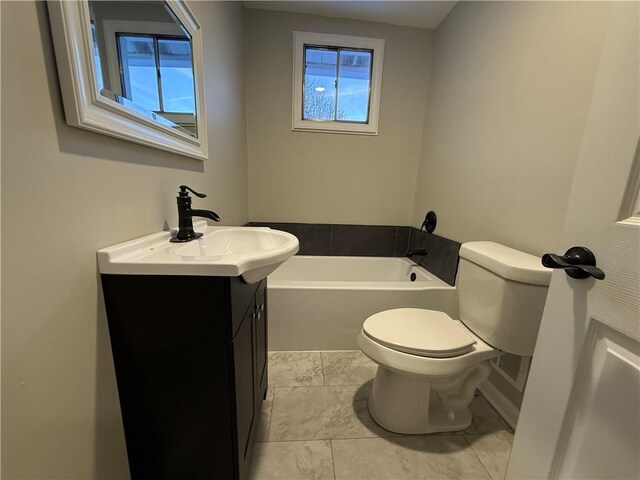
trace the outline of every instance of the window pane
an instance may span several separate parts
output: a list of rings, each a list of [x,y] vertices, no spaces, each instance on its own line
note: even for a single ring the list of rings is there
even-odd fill
[[[120,58],[122,66],[123,96],[135,103],[149,110],[160,110],[155,59],[154,42],[151,37],[121,35],[118,39]]]
[[[337,119],[339,120],[359,122],[367,122],[368,118],[370,87],[370,76],[371,70],[372,52],[368,51],[362,51],[340,50],[340,62],[338,88]]]
[[[195,113],[194,90],[194,84],[190,43],[188,39],[159,39],[158,43],[163,107],[164,112],[187,113]]]
[[[335,120],[335,115],[336,81],[337,69],[337,60],[338,54],[337,50],[331,50],[305,47],[305,70],[303,100],[303,119],[322,120]]]
[[[98,91],[102,91],[104,87],[104,84],[102,72],[102,67],[99,49],[97,38],[97,33],[96,24],[91,20],[91,29],[93,48],[93,55],[96,71],[96,79],[97,83]]]

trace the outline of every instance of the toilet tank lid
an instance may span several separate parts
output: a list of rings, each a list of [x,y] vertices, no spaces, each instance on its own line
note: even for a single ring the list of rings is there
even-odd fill
[[[475,241],[462,244],[459,254],[460,256],[497,274],[506,279],[524,283],[539,285],[549,285],[551,277],[552,270],[542,266],[540,258],[535,256],[494,242],[484,241]]]

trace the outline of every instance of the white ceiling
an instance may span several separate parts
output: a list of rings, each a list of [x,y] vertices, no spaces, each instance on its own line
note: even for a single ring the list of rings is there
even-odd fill
[[[330,0],[320,1],[263,1],[243,1],[244,5],[248,8],[320,15],[324,16],[362,20],[388,23],[398,25],[433,29],[437,27],[455,5],[457,1],[341,1]]]

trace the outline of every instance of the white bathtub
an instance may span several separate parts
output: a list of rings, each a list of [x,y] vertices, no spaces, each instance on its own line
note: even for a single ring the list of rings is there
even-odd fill
[[[444,311],[455,318],[457,314],[456,290],[407,258],[293,256],[268,277],[269,349],[274,351],[283,350],[346,350],[357,349],[356,338],[365,319],[375,313],[387,309],[405,307],[429,308]],[[411,273],[415,273],[415,281],[411,281]]]

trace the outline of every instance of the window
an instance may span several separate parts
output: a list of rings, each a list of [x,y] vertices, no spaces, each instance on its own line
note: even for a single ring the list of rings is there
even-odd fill
[[[102,72],[102,66],[97,38],[97,30],[95,22],[91,19],[91,23],[92,47],[92,52],[93,54],[96,72],[96,78],[98,90],[101,91],[104,87],[103,77]]]
[[[134,103],[154,112],[181,114],[195,114],[194,86],[190,41],[185,38],[166,36],[116,33],[123,96]]]
[[[294,32],[294,77],[293,100],[293,130],[317,131],[377,135],[378,117],[384,46],[384,40],[359,37],[310,33],[306,32]]]

